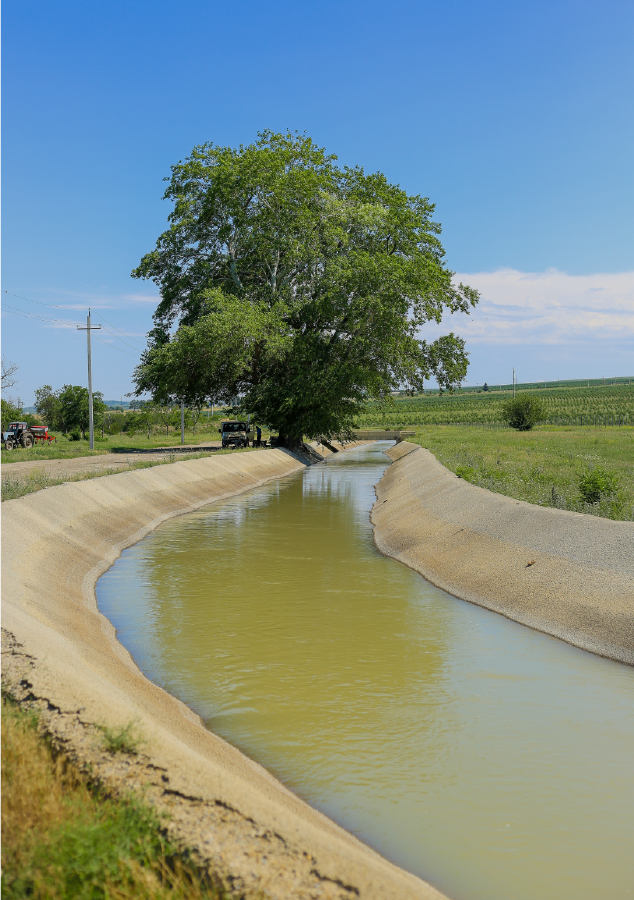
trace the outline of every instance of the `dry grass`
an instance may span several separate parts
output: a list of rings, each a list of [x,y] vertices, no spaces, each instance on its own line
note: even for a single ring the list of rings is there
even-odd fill
[[[61,757],[55,759],[46,742],[38,735],[36,719],[3,698],[2,707],[2,896],[7,900],[29,897],[35,900],[153,900],[198,900],[221,897],[218,892],[204,886],[193,867],[187,863],[165,836],[155,813],[137,799],[115,800],[104,797],[90,788],[76,770]]]

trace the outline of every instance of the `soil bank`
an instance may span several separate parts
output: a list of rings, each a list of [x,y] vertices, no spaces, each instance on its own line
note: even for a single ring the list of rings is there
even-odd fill
[[[377,548],[421,573],[427,580],[450,593],[601,656],[634,665],[634,524],[532,505],[473,486],[442,466],[429,451],[405,441],[386,451],[394,464],[387,469],[377,488],[377,501],[371,514]]]
[[[397,868],[287,790],[264,769],[207,730],[192,711],[145,678],[116,638],[114,628],[97,610],[94,589],[96,581],[121,553],[167,519],[302,469],[306,463],[283,450],[204,458],[52,487],[3,504],[2,588],[3,594],[3,682],[17,700],[39,708],[45,725],[57,745],[93,772],[114,794],[132,788],[143,791],[148,800],[171,815],[169,830],[197,853],[200,863],[214,872],[231,896],[287,898],[441,898],[440,894],[421,880]],[[132,721],[145,740],[137,756],[106,754],[99,726],[120,727]]]

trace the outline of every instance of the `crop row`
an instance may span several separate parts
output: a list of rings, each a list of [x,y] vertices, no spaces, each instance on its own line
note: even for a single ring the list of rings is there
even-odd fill
[[[509,396],[484,394],[474,395],[444,395],[440,397],[410,398],[399,398],[390,406],[369,405],[364,413],[359,418],[359,427],[378,427],[435,424],[467,424],[502,423],[503,404]],[[624,385],[616,388],[540,391],[539,396],[544,406],[546,424],[597,425],[601,426],[634,424],[634,386]]]

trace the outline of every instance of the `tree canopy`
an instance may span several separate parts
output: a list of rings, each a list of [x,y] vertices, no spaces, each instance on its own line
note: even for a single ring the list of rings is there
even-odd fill
[[[239,396],[241,409],[278,432],[286,446],[296,446],[302,437],[347,435],[367,399],[386,400],[394,389],[421,390],[425,379],[434,376],[443,388],[454,388],[466,375],[467,361],[463,340],[451,333],[429,343],[420,336],[420,328],[428,321],[440,322],[444,312],[467,312],[479,299],[476,290],[452,283],[453,274],[445,265],[439,225],[433,221],[434,204],[419,196],[410,196],[379,173],[366,175],[362,168],[342,168],[306,135],[262,133],[255,144],[235,149],[206,144],[195,148],[189,158],[174,166],[164,197],[174,202],[167,229],[159,238],[155,249],[144,257],[132,276],[154,280],[161,292],[148,347],[135,374],[137,396],[150,391],[156,403],[184,402],[194,407],[208,401],[231,403]]]
[[[528,431],[545,418],[545,412],[544,405],[540,398],[527,394],[519,394],[514,398],[510,399],[504,403],[502,411],[502,418],[513,428],[520,431]]]
[[[35,390],[36,409],[45,424],[53,428],[67,432],[74,429],[80,430],[84,436],[89,424],[89,393],[87,388],[81,386],[65,385],[55,392],[50,385],[45,385]],[[107,406],[103,401],[103,396],[101,392],[93,392],[93,409],[95,426],[101,423],[103,413],[107,410]]]

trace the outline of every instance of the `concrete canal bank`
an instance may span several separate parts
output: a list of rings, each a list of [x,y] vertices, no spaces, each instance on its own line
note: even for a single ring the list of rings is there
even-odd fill
[[[123,552],[169,519],[305,469],[305,463],[280,449],[193,460],[56,487],[3,504],[3,682],[17,699],[38,708],[55,743],[83,765],[89,765],[114,792],[139,788],[156,807],[169,813],[172,832],[197,851],[200,861],[219,875],[225,887],[236,896],[290,898],[439,898],[440,894],[424,882],[394,866],[294,795],[261,767],[203,727],[201,720],[188,707],[146,679],[117,639],[112,624],[96,610],[95,583]],[[402,443],[387,452],[394,461],[379,484],[373,516],[377,546],[453,594],[611,658],[632,663],[634,644],[631,639],[634,575],[632,568],[633,527],[534,507],[486,492],[459,481],[423,449]],[[137,756],[105,753],[101,726],[120,727],[130,722],[143,741]]]
[[[429,451],[404,441],[386,452],[393,461],[377,488],[377,501],[372,513],[377,548],[414,569],[445,591],[601,656],[634,665],[634,523],[613,521],[576,513],[538,507],[473,486],[443,467]]]
[[[52,739],[82,765],[89,765],[112,790],[141,789],[152,803],[171,815],[171,829],[220,877],[225,888],[237,896],[292,898],[434,898],[442,896],[428,885],[391,864],[288,791],[264,769],[207,730],[192,711],[144,677],[115,636],[114,627],[96,610],[95,582],[122,552],[168,519],[300,470],[306,465],[281,449],[194,460],[50,488],[3,504],[2,588],[3,604],[3,683],[18,700],[38,707]],[[131,722],[144,741],[137,756],[104,753],[101,726],[119,727]]]

